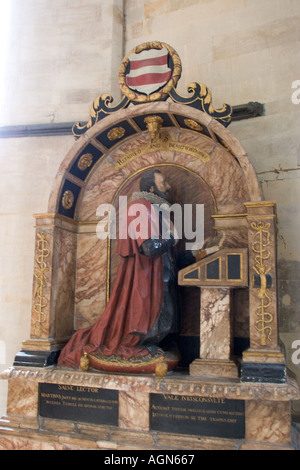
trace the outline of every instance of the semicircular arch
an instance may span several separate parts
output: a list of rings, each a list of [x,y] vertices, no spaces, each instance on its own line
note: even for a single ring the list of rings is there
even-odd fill
[[[241,211],[243,202],[262,200],[257,177],[244,149],[231,132],[205,113],[183,105],[165,102],[155,103],[130,107],[108,116],[90,129],[73,145],[60,166],[49,201],[48,212],[58,214],[78,221],[91,220],[95,211],[92,200],[99,203],[100,193],[103,201],[110,202],[117,189],[132,174],[150,164],[170,163],[180,165],[197,173],[209,187],[216,202],[216,212],[221,213],[231,212],[236,213]],[[162,139],[155,145],[149,145],[149,134],[144,117],[155,114],[162,118]]]

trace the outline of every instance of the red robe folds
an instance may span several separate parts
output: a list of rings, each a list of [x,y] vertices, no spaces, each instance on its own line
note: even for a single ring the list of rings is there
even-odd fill
[[[58,363],[59,366],[78,367],[82,356],[84,352],[95,355],[100,354],[106,356],[116,355],[122,356],[126,359],[133,357],[141,357],[148,354],[148,350],[144,347],[139,345],[142,336],[147,334],[154,324],[160,312],[163,299],[162,256],[150,258],[140,253],[139,248],[144,241],[151,237],[151,229],[159,230],[157,221],[153,221],[153,215],[150,202],[141,198],[128,206],[128,214],[132,204],[141,204],[146,210],[142,211],[139,220],[143,225],[144,233],[139,235],[140,229],[140,223],[136,228],[136,240],[128,236],[124,239],[119,239],[118,246],[118,254],[121,256],[113,289],[108,303],[104,312],[93,326],[76,332],[61,352]],[[127,229],[136,219],[135,215],[127,215]],[[145,227],[147,227],[148,236],[145,235]]]

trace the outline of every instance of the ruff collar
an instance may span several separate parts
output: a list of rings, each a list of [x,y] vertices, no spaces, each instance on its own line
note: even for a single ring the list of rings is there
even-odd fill
[[[156,194],[151,192],[142,191],[140,192],[134,192],[132,196],[132,201],[134,201],[140,199],[144,199],[151,203],[151,204],[155,204],[159,205],[166,204],[170,207],[170,203],[165,199],[161,197]]]

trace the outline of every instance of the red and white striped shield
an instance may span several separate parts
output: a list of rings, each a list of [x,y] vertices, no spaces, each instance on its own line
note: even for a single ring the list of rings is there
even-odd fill
[[[168,52],[166,48],[159,49],[161,50],[155,49],[145,50],[138,54],[133,53],[129,57],[130,70],[126,77],[126,84],[130,89],[149,95],[163,87],[170,80],[172,72],[168,65]]]

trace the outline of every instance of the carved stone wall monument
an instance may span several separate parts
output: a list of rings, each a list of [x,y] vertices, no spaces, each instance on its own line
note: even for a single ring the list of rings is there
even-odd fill
[[[59,168],[49,200],[48,213],[36,215],[36,237],[30,338],[24,341],[12,367],[0,375],[9,382],[7,413],[0,421],[0,448],[61,449],[278,449],[291,449],[290,402],[300,398],[299,389],[287,373],[284,355],[278,341],[276,271],[276,225],[275,202],[262,200],[255,172],[242,146],[226,127],[231,121],[231,107],[225,104],[221,110],[214,110],[209,89],[195,82],[189,86],[189,98],[180,97],[174,89],[181,73],[180,60],[174,49],[164,43],[152,42],[137,47],[123,59],[120,69],[119,80],[123,96],[120,103],[112,108],[110,95],[100,95],[93,104],[90,121],[84,125],[77,123],[73,129],[76,141]],[[178,278],[183,298],[183,324],[180,338],[182,350],[191,349],[184,365],[163,377],[152,374],[120,374],[107,371],[57,368],[57,356],[75,330],[92,326],[105,309],[115,277],[118,262],[114,241],[97,237],[97,209],[100,203],[116,205],[119,196],[129,196],[136,189],[142,174],[150,168],[160,168],[170,179],[179,203],[204,204],[205,239],[223,236],[224,242],[220,250],[181,270]],[[148,51],[150,59],[162,61],[164,78],[159,86],[146,77],[139,84],[131,72],[141,56],[146,61]],[[162,127],[150,131],[147,125],[153,116],[158,116]]]

